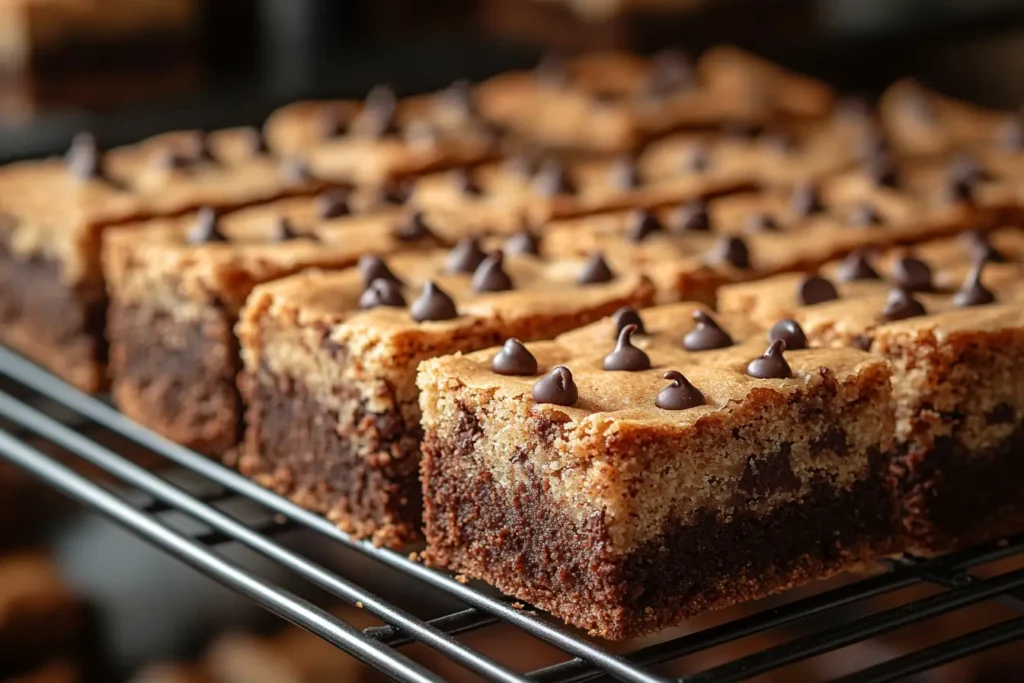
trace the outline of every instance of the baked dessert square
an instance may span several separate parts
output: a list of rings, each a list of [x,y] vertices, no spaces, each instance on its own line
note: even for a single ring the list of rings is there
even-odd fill
[[[1023,404],[1019,388],[1024,385],[1024,353],[1020,350],[1024,328],[1024,281],[1021,263],[947,264],[933,269],[920,256],[904,255],[894,260],[889,271],[868,262],[870,271],[857,265],[861,278],[853,282],[834,282],[825,276],[783,277],[763,281],[756,296],[744,285],[723,287],[719,298],[724,310],[747,310],[762,323],[787,317],[798,323],[812,346],[864,348],[892,365],[897,439],[893,471],[899,493],[903,528],[909,547],[921,553],[942,552],[1024,530],[1024,487],[1019,486]],[[948,283],[961,279],[962,284],[951,288]],[[961,254],[972,251],[962,243]]]
[[[763,596],[870,561],[894,550],[895,506],[887,476],[894,429],[888,364],[855,349],[785,348],[782,340],[768,345],[762,329],[743,341],[751,326],[745,320],[711,314],[689,303],[640,311],[549,342],[525,344],[510,340],[502,348],[423,361],[418,378],[424,435],[422,467],[427,562],[491,584],[599,637],[625,639],[677,624],[700,612]]]
[[[106,298],[100,263],[101,236],[108,226],[149,216],[178,214],[205,205],[224,210],[295,194],[311,194],[323,183],[282,174],[279,161],[261,152],[260,137],[250,130],[230,130],[203,136],[193,133],[171,134],[102,154],[91,136],[79,136],[65,159],[55,158],[9,164],[0,170],[0,340],[82,389],[91,393],[105,388],[106,346],[103,335]]]
[[[389,210],[357,214],[359,197],[334,189],[314,198],[292,198],[220,215],[209,209],[175,218],[158,219],[112,228],[104,237],[103,268],[110,299],[108,326],[112,395],[122,411],[136,421],[188,447],[216,457],[230,456],[241,435],[241,410],[235,379],[240,366],[234,327],[247,295],[256,285],[313,267],[343,268],[355,265],[362,255],[440,247],[457,241],[452,223],[430,222],[420,214]]]
[[[418,474],[420,440],[418,392],[415,385],[416,365],[425,358],[489,347],[512,335],[529,340],[547,338],[606,316],[622,306],[650,305],[654,289],[645,277],[611,271],[599,256],[585,261],[544,261],[529,255],[486,254],[466,242],[451,254],[397,254],[384,261],[369,259],[360,268],[330,273],[311,271],[257,287],[246,302],[238,327],[243,363],[241,384],[246,429],[240,468],[245,475],[336,522],[346,532],[392,546],[420,538],[421,507]]]
[[[498,130],[477,115],[474,92],[468,83],[461,81],[438,93],[401,99],[387,86],[376,86],[363,102],[339,100],[297,102],[283,107],[269,117],[264,128],[270,148],[280,155],[299,155],[306,159],[315,173],[347,182],[377,185],[409,176],[461,166],[471,166],[495,157],[498,153],[501,140]]]

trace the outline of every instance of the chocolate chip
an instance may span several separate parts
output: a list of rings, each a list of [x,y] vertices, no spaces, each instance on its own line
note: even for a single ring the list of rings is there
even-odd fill
[[[410,314],[417,322],[450,320],[459,316],[454,300],[433,281],[428,281],[424,284],[421,294],[413,303],[410,308]]]
[[[777,339],[771,342],[764,355],[751,361],[747,367],[747,374],[753,377],[761,379],[784,379],[792,376],[791,369],[783,354],[787,343],[781,339]]]
[[[219,225],[219,218],[215,210],[208,207],[204,207],[198,211],[195,222],[188,233],[187,240],[189,244],[202,244],[222,242],[227,242],[228,238],[221,232]]]
[[[882,224],[882,218],[877,211],[871,204],[864,202],[860,202],[853,207],[848,218],[848,224],[857,228],[876,226]]]
[[[370,309],[378,307],[394,307],[403,308],[407,305],[402,292],[401,285],[389,279],[378,278],[373,280],[360,296],[359,305],[361,309]]]
[[[275,220],[270,233],[270,240],[274,242],[284,242],[303,236],[296,231],[290,220],[284,216],[279,216]]]
[[[568,368],[564,366],[557,366],[547,375],[534,384],[532,392],[535,402],[565,406],[572,406],[578,401],[578,389]]]
[[[752,234],[771,232],[778,232],[780,228],[776,220],[769,214],[765,212],[755,212],[748,215],[745,222],[745,232]]]
[[[868,335],[856,335],[851,338],[850,343],[853,347],[867,352],[870,351],[873,341]]]
[[[632,325],[636,327],[636,334],[644,335],[647,334],[645,328],[643,320],[637,311],[633,308],[626,306],[622,306],[613,314],[612,318],[615,325],[615,335],[617,339],[623,328],[628,325]]]
[[[744,471],[738,483],[739,490],[749,495],[766,496],[781,491],[797,491],[800,487],[800,480],[792,469],[792,444],[788,442],[783,442],[776,453],[761,458],[749,457],[745,466]]]
[[[913,297],[911,293],[900,288],[896,288],[890,292],[888,299],[882,313],[883,318],[888,321],[896,321],[919,316],[926,314],[925,307]]]
[[[427,221],[423,211],[415,211],[410,214],[398,225],[393,234],[396,239],[407,242],[416,241],[434,237],[434,233]]]
[[[343,189],[332,189],[321,193],[315,198],[315,207],[318,218],[322,220],[328,220],[353,214],[350,202],[350,191]]]
[[[808,275],[803,278],[798,286],[798,299],[801,305],[812,305],[834,300],[839,298],[835,285],[829,280],[818,275]]]
[[[533,190],[539,196],[545,198],[552,198],[559,195],[574,195],[577,190],[572,180],[562,165],[557,160],[549,159],[542,164],[533,179]]]
[[[819,213],[824,211],[824,206],[821,200],[818,188],[812,183],[806,182],[798,185],[794,190],[790,200],[790,206],[793,213],[800,218],[807,218],[814,214]]]
[[[404,284],[402,280],[392,272],[383,259],[375,255],[363,255],[358,262],[358,268],[362,278],[364,289],[369,287],[370,283],[376,280],[386,280],[401,286]]]
[[[888,154],[882,153],[876,153],[868,158],[866,162],[866,170],[868,175],[872,180],[876,186],[882,187],[897,188],[900,186],[900,177],[899,172],[895,164]]]
[[[996,300],[994,294],[982,284],[981,279],[982,273],[986,263],[985,259],[979,259],[975,265],[962,287],[953,298],[954,305],[958,307],[968,307],[989,304]]]
[[[722,236],[712,250],[710,256],[712,262],[719,263],[726,263],[738,269],[750,269],[750,260],[749,251],[746,242],[741,238],[737,236]]]
[[[768,334],[768,342],[774,342],[780,340],[785,341],[785,348],[789,350],[799,350],[808,348],[808,341],[804,332],[801,327],[795,320],[789,319],[785,319],[776,323],[770,330]]]
[[[618,159],[612,164],[609,174],[609,183],[614,189],[621,190],[627,190],[634,189],[640,186],[642,182],[636,160],[632,157],[626,156]]]
[[[633,334],[637,331],[637,326],[630,324],[624,326],[620,332],[614,350],[605,357],[603,363],[603,369],[607,371],[638,371],[650,369],[651,365],[649,356],[642,350],[634,346],[631,339]]]
[[[186,170],[192,168],[196,163],[196,158],[183,154],[173,149],[165,148],[157,150],[152,157],[151,163],[154,168],[164,171]]]
[[[446,264],[446,271],[450,273],[473,273],[480,264],[487,256],[480,246],[479,238],[471,235],[460,240],[450,252]]]
[[[483,260],[476,269],[472,278],[472,289],[477,292],[494,292],[507,291],[513,289],[513,281],[504,268],[503,261],[503,253],[499,249]]]
[[[410,199],[412,192],[412,187],[411,183],[393,181],[384,185],[379,189],[378,196],[378,201],[383,204],[395,206],[403,205]]]
[[[314,176],[307,162],[303,159],[299,157],[291,157],[283,159],[280,163],[279,168],[280,176],[285,183],[295,185],[306,183],[314,180]]]
[[[711,163],[709,150],[706,145],[699,143],[694,143],[684,152],[681,163],[681,170],[684,172],[693,172],[700,173],[708,170]]]
[[[613,280],[615,276],[605,260],[603,254],[599,252],[593,252],[585,263],[580,272],[577,279],[577,283],[583,285],[605,283]]]
[[[848,455],[849,449],[848,437],[845,430],[839,424],[830,424],[824,429],[826,430],[811,442],[812,453],[816,454],[824,452],[831,452],[841,457]]]
[[[949,172],[951,177],[962,179],[971,185],[992,179],[992,175],[972,156],[965,154],[958,154],[951,162]]]
[[[667,96],[692,89],[696,82],[693,65],[689,57],[680,50],[670,49],[659,52],[652,60],[650,77],[644,92],[649,96],[658,97]]]
[[[538,255],[540,246],[539,241],[539,237],[534,233],[525,229],[510,236],[505,242],[504,246],[505,252],[511,255],[522,254]]]
[[[319,116],[319,128],[322,139],[330,139],[342,136],[347,133],[348,125],[347,119],[334,107],[328,107],[321,110]]]
[[[877,280],[881,278],[877,271],[873,268],[869,260],[867,250],[860,248],[853,251],[845,258],[837,270],[837,276],[840,281],[846,282],[860,280]]]
[[[725,122],[722,127],[722,132],[724,136],[740,142],[748,142],[756,138],[761,128],[756,124],[745,121],[734,120]]]
[[[651,235],[663,231],[663,226],[660,220],[651,211],[644,209],[636,209],[631,212],[627,218],[627,238],[630,242],[637,243],[641,242]]]
[[[656,407],[665,410],[684,410],[707,404],[703,394],[690,383],[688,379],[678,371],[671,370],[664,373],[663,378],[672,382],[669,386],[662,389],[657,396],[655,402]]]
[[[87,132],[80,132],[75,135],[65,157],[65,161],[69,172],[77,179],[84,180],[103,178],[102,166],[102,154],[95,136]]]
[[[457,191],[466,196],[479,197],[484,194],[483,189],[477,182],[471,169],[465,168],[452,170],[451,175],[452,181]]]
[[[569,81],[569,72],[567,63],[562,55],[553,52],[544,55],[538,64],[535,68],[535,77],[542,84],[548,87],[561,89],[567,86]]]
[[[194,154],[194,158],[198,161],[219,165],[220,161],[214,152],[213,137],[212,133],[199,131],[195,137]]]
[[[502,348],[494,357],[492,361],[492,371],[500,375],[513,376],[526,376],[535,375],[538,371],[538,363],[535,357],[519,339],[511,338],[504,343]]]
[[[360,113],[360,121],[365,128],[364,133],[374,137],[379,138],[395,132],[394,116],[397,105],[397,97],[393,89],[388,85],[381,84],[373,87],[366,96],[363,109]]]
[[[682,342],[684,349],[696,352],[731,347],[734,342],[730,335],[722,329],[709,314],[701,310],[697,310],[691,315],[697,326],[684,335]]]
[[[705,201],[697,199],[679,206],[672,212],[670,220],[673,230],[680,232],[706,232],[711,230],[711,220]]]
[[[913,292],[932,291],[932,271],[929,265],[917,257],[907,256],[898,259],[895,263],[893,269],[893,280],[898,287],[907,291]]]

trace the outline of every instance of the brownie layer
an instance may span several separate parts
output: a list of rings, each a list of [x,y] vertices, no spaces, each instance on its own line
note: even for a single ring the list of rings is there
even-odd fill
[[[256,374],[244,373],[239,381],[245,398],[247,431],[240,469],[246,475],[303,506],[326,515],[345,532],[361,537],[372,537],[374,542],[395,547],[420,539],[421,497],[418,475],[420,429],[417,423],[407,424],[399,410],[378,414],[368,410],[358,389],[338,395],[347,419],[339,420],[339,413],[318,401],[296,377],[277,375],[264,365]]]
[[[112,393],[120,409],[131,418],[181,444],[211,456],[224,457],[237,445],[241,436],[241,405],[235,380],[240,366],[237,340],[233,333],[234,315],[213,303],[204,310],[202,318],[181,320],[159,306],[135,302],[122,302],[115,299],[110,308],[109,335],[112,341],[110,362],[113,381]]]
[[[511,489],[498,485],[488,471],[467,472],[474,440],[473,416],[467,412],[462,428],[450,442],[428,432],[423,445],[424,514],[429,563],[481,579],[572,624],[609,639],[625,639],[673,625],[700,612],[767,595],[816,578],[821,578],[892,551],[894,524],[892,490],[887,478],[889,457],[873,456],[869,475],[846,488],[837,488],[824,479],[798,500],[786,502],[761,515],[741,507],[726,520],[714,509],[702,509],[685,525],[667,525],[660,534],[624,555],[611,554],[612,539],[603,514],[595,511],[582,523],[563,513],[550,494],[547,483],[524,457],[520,460],[525,475]],[[772,472],[758,472],[767,482]]]
[[[1024,423],[1018,423],[1013,432],[1002,441],[981,451],[966,447],[954,437],[939,436],[930,450],[906,449],[895,458],[894,465],[903,511],[903,523],[916,552],[935,553],[971,545],[1021,531],[1024,527],[1024,468]],[[993,411],[992,419],[1005,419],[998,411]],[[1010,408],[1009,419],[1014,419]]]
[[[93,393],[101,391],[106,385],[107,347],[103,333],[107,301],[102,291],[85,285],[75,286],[65,284],[61,266],[58,262],[39,256],[26,260],[14,255],[0,240],[0,340],[82,390]]]

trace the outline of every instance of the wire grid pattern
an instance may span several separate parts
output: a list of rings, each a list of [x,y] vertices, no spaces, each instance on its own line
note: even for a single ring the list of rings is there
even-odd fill
[[[1024,553],[1024,535],[933,560],[905,557],[888,561],[887,572],[620,655],[528,610],[423,565],[405,555],[350,538],[330,522],[261,487],[220,464],[164,439],[131,421],[101,400],[84,394],[0,346],[0,378],[16,395],[0,390],[0,456],[86,506],[100,512],[137,535],[285,619],[327,641],[394,680],[420,682],[445,680],[401,652],[402,646],[419,642],[487,681],[573,682],[600,679],[651,683],[671,680],[655,672],[655,666],[811,617],[826,617],[856,603],[924,583],[944,589],[929,596],[863,616],[832,619],[825,627],[677,680],[708,682],[742,681],[982,602],[997,601],[1019,615],[843,676],[843,683],[894,680],[1024,638],[1024,568],[981,579],[971,573],[974,567]],[[308,529],[463,603],[465,608],[431,620],[423,620],[273,540],[277,533],[298,528]],[[216,548],[229,541],[241,543],[347,603],[360,606],[386,624],[359,630],[327,611],[223,557]],[[460,642],[455,636],[504,621],[565,653],[565,662],[523,674]],[[126,438],[167,462],[164,468],[143,468],[89,437],[97,429]],[[115,492],[94,477],[79,472],[28,442],[39,437],[124,484]],[[245,521],[222,510],[219,504],[236,498],[254,502],[269,512],[259,522]],[[170,511],[201,522],[202,531],[186,535],[161,518]],[[183,471],[206,484],[197,491],[178,482]]]

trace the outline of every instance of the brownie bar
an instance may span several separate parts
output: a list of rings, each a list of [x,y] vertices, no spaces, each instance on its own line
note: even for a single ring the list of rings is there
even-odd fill
[[[333,191],[316,199],[296,198],[233,212],[220,217],[210,212],[119,227],[108,232],[104,241],[104,268],[111,300],[108,335],[111,343],[112,394],[119,406],[128,416],[178,442],[215,457],[228,456],[241,437],[241,409],[236,383],[240,364],[234,326],[247,294],[257,285],[310,267],[343,268],[354,265],[363,254],[436,247],[453,242],[458,237],[448,223],[427,223],[425,219],[391,211],[346,216],[347,199]],[[424,230],[422,235],[397,235],[411,226]]]
[[[694,305],[680,304],[640,312],[644,335],[622,331],[617,345],[612,323],[512,351],[519,363],[513,374],[508,366],[509,347],[425,361],[419,371],[424,433],[422,475],[428,562],[487,582],[599,637],[624,639],[674,625],[697,613],[769,594],[858,565],[893,550],[896,508],[887,478],[893,427],[888,365],[853,349],[768,350],[760,334],[742,342],[750,324],[728,317],[694,324]]]
[[[613,274],[599,260],[543,262],[531,256],[474,255],[461,247],[450,256],[442,253],[389,257],[390,275],[377,262],[372,271],[309,272],[255,288],[238,323],[244,369],[240,382],[246,410],[246,435],[240,467],[244,474],[307,507],[325,514],[347,532],[391,546],[419,538],[421,506],[417,473],[420,434],[415,373],[419,361],[439,355],[488,347],[511,335],[527,339],[547,338],[603,317],[623,305],[649,305],[653,292],[649,281],[637,275]],[[420,291],[429,280],[440,289]]]
[[[893,471],[899,488],[904,529],[911,547],[920,552],[941,552],[1024,530],[1024,489],[1017,484],[1024,401],[1019,394],[1024,382],[1024,320],[1019,303],[1024,299],[1024,276],[1017,251],[1017,262],[989,263],[982,270],[957,262],[935,263],[932,279],[907,277],[909,273],[922,271],[916,256],[896,258],[890,271],[877,267],[889,280],[869,279],[836,287],[836,296],[812,305],[795,299],[793,278],[774,278],[762,282],[756,295],[745,286],[724,287],[719,298],[723,310],[747,310],[762,322],[789,316],[798,322],[813,345],[863,347],[892,365],[898,452]],[[1010,258],[1009,243],[1022,244],[1018,239],[1003,238],[1004,258]],[[932,247],[931,254],[950,253],[953,243]],[[954,290],[945,284],[958,278],[966,284]],[[961,262],[973,251],[960,243]],[[806,279],[798,287],[806,293]]]
[[[66,158],[16,163],[0,168],[0,284],[0,340],[54,371],[83,390],[94,392],[104,388],[106,351],[102,330],[107,301],[100,263],[101,236],[107,227],[152,215],[174,215],[205,205],[226,209],[294,194],[311,194],[323,182],[282,176],[278,161],[260,153],[254,131],[233,130],[202,136],[192,133],[170,134],[101,155],[91,137],[79,137]]]

